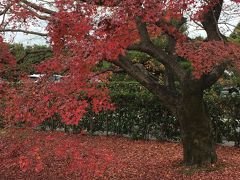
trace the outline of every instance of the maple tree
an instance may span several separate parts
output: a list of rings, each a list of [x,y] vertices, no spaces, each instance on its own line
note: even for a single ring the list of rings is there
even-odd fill
[[[4,18],[0,27],[0,32],[20,32],[49,37],[54,56],[37,67],[39,72],[46,74],[38,83],[28,83],[22,74],[21,83],[16,87],[7,89],[4,98],[5,108],[2,113],[7,123],[25,121],[35,125],[40,123],[58,113],[66,124],[77,124],[90,108],[96,113],[114,108],[109,96],[109,91],[106,87],[101,85],[102,82],[107,83],[110,70],[99,72],[94,71],[97,64],[105,60],[123,69],[156,96],[176,117],[180,122],[184,152],[184,162],[188,165],[198,165],[216,162],[217,157],[213,140],[211,122],[203,98],[204,90],[212,86],[221,76],[226,68],[231,65],[239,67],[240,50],[239,45],[227,42],[226,38],[219,30],[218,23],[223,7],[223,0],[213,0],[209,1],[203,0],[147,0],[143,1],[139,0],[88,0],[54,0],[50,1],[2,0],[0,15]],[[160,65],[164,66],[164,84],[160,83],[158,78],[141,64],[132,62],[127,55],[127,51],[136,51],[148,54]],[[198,22],[208,35],[204,41],[194,41],[180,30],[190,20]],[[32,25],[40,27],[42,20],[47,22],[47,33],[30,31],[28,27]],[[47,74],[59,73],[64,75],[63,80],[57,84],[48,81]],[[157,36],[164,36],[167,40],[167,47],[163,48],[152,41]],[[194,68],[191,72],[185,69],[180,63],[189,60]],[[238,1],[234,0],[233,11],[237,9]],[[10,61],[10,57],[3,58]]]

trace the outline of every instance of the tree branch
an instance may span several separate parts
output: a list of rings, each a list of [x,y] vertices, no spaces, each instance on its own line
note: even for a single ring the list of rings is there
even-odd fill
[[[167,107],[173,110],[173,108],[177,103],[178,98],[177,94],[166,87],[159,84],[159,82],[153,77],[148,72],[144,67],[142,64],[135,65],[125,56],[120,56],[118,61],[113,61],[114,64],[122,68],[123,69],[134,78],[155,95],[156,97],[167,105]]]
[[[167,87],[172,90],[176,91],[175,81],[174,74],[173,72],[172,74],[172,72],[169,68],[165,67],[164,78],[166,88]]]
[[[147,29],[146,24],[145,22],[142,22],[141,17],[136,17],[136,22],[137,26],[141,41],[143,43],[146,45],[151,43],[150,37]]]
[[[21,2],[34,9],[40,12],[45,13],[51,15],[55,13],[57,12],[51,10],[38,5],[34,3],[32,3],[26,0],[21,0]]]
[[[149,34],[147,30],[146,23],[142,22],[141,18],[140,17],[136,17],[136,22],[137,26],[141,41],[139,44],[135,44],[128,47],[127,49],[129,50],[133,50],[143,52],[148,54],[156,59],[165,66],[166,66],[181,80],[183,80],[185,75],[185,72],[180,65],[176,60],[176,58],[174,55],[170,55],[174,53],[172,52],[169,54],[163,50],[159,47],[153,44],[151,41]],[[171,44],[171,46],[174,46],[174,47],[171,47],[171,50],[174,51],[175,46],[175,43]],[[179,27],[183,26],[182,25],[185,21],[182,23],[178,23],[180,24]]]
[[[219,4],[218,2],[214,7],[209,9],[209,10],[205,15],[204,13],[203,21],[201,22],[207,34],[208,38],[208,40],[223,40],[224,38],[224,37],[220,32],[218,26],[218,21],[222,10],[223,0],[219,0]]]
[[[116,67],[111,67],[104,69],[101,70],[96,72],[93,76],[94,77],[98,76],[105,73],[110,72],[116,73],[120,73],[124,72],[124,70],[120,68],[115,66]]]
[[[165,66],[169,67],[174,74],[181,80],[184,80],[186,73],[184,70],[177,61],[176,58],[176,56],[169,54],[168,55],[165,51],[151,43],[147,45],[141,44],[134,44],[128,47],[127,50],[133,50],[143,52],[148,54],[153,57]]]
[[[11,7],[14,3],[9,3],[11,4],[7,5],[3,11],[0,11],[0,16],[6,14],[7,12]]]
[[[25,30],[21,29],[0,29],[0,32],[21,32],[27,34],[31,34],[41,36],[46,36],[47,38],[48,34],[47,33],[43,33],[32,31]]]
[[[226,62],[222,63],[214,68],[208,75],[203,76],[201,80],[202,80],[203,85],[203,89],[205,89],[210,88],[213,84],[217,82],[218,80],[223,74],[226,68],[229,63],[230,62]]]
[[[50,20],[50,17],[45,15],[41,15],[34,11],[27,7],[29,6],[22,4],[20,4],[20,6],[26,9],[33,15],[39,19],[44,20]]]

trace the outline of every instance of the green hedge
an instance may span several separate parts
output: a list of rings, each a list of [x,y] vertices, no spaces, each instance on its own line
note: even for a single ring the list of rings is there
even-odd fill
[[[101,132],[107,134],[123,135],[127,135],[134,139],[148,139],[153,137],[162,140],[170,139],[175,140],[179,140],[180,134],[179,124],[169,111],[160,104],[160,102],[141,86],[135,82],[112,82],[109,87],[111,90],[111,94],[112,100],[116,105],[117,107],[115,111],[111,111],[103,112],[99,114],[95,114],[90,112],[81,120],[78,126],[66,126],[62,124],[57,117],[50,120],[46,120],[42,125],[41,128],[45,130],[48,125],[52,129],[60,128],[64,128],[65,131],[74,130],[74,132],[78,132],[83,129],[86,130],[92,134]]]
[[[112,82],[109,87],[111,90],[111,95],[113,102],[117,105],[117,109],[114,111],[103,112],[97,115],[91,112],[88,113],[83,120],[81,120],[78,126],[64,126],[60,121],[53,118],[51,121],[46,121],[43,128],[47,125],[55,129],[58,127],[64,127],[66,131],[73,130],[74,132],[78,132],[83,129],[93,134],[99,132],[103,132],[106,134],[127,135],[134,139],[148,139],[153,137],[160,140],[180,140],[180,131],[179,124],[175,118],[165,107],[161,105],[159,101],[146,90],[136,82]],[[234,97],[229,96],[225,97],[220,97],[213,88],[211,91],[207,92],[204,98],[208,107],[209,113],[213,122],[214,133],[216,142],[221,142],[224,136],[228,141],[235,141],[235,145],[239,145],[240,137],[240,133],[237,131],[240,126],[240,96]]]
[[[211,90],[211,91],[207,93],[205,97],[205,101],[207,102],[209,113],[212,119],[216,142],[222,142],[223,137],[225,137],[227,141],[234,141],[236,146],[240,146],[240,96],[235,96],[227,95],[226,97],[222,97],[213,90]]]

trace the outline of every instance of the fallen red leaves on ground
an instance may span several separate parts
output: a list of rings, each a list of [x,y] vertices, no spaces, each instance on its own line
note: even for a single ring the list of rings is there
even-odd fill
[[[6,129],[0,131],[0,179],[65,179],[158,179],[167,179],[211,179],[234,180],[240,178],[240,149],[231,147],[218,146],[217,149],[219,159],[218,163],[208,167],[198,168],[181,166],[182,150],[181,144],[176,143],[149,141],[134,141],[129,139],[116,137],[95,136],[66,134],[59,132],[41,132],[28,129]]]

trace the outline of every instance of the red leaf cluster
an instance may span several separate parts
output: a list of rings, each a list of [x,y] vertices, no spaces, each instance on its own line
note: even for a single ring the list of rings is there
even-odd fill
[[[77,124],[87,112],[92,109],[94,113],[98,113],[104,110],[110,110],[114,109],[114,105],[110,103],[109,91],[106,87],[100,86],[96,82],[89,83],[87,80],[83,81],[86,77],[81,74],[78,75],[62,78],[62,81],[56,83],[49,81],[47,77],[43,77],[36,83],[31,82],[27,79],[22,79],[22,83],[18,84],[16,88],[9,88],[5,90],[4,102],[5,108],[2,113],[5,120],[5,124],[11,125],[17,122],[28,122],[29,125],[35,126],[41,124],[43,121],[52,117],[57,113],[61,116],[61,120],[66,124],[78,125]],[[76,81],[76,78],[79,79],[79,82]]]
[[[193,74],[194,74],[196,78],[200,78],[203,74],[207,74],[212,71],[215,66],[225,61],[228,61],[234,63],[239,70],[240,68],[239,60],[240,58],[240,49],[239,45],[231,43],[226,43],[219,41],[210,41],[206,42],[199,42],[183,43],[179,43],[176,48],[176,53],[180,56],[185,58],[191,62],[193,67],[194,67],[194,71]]]

